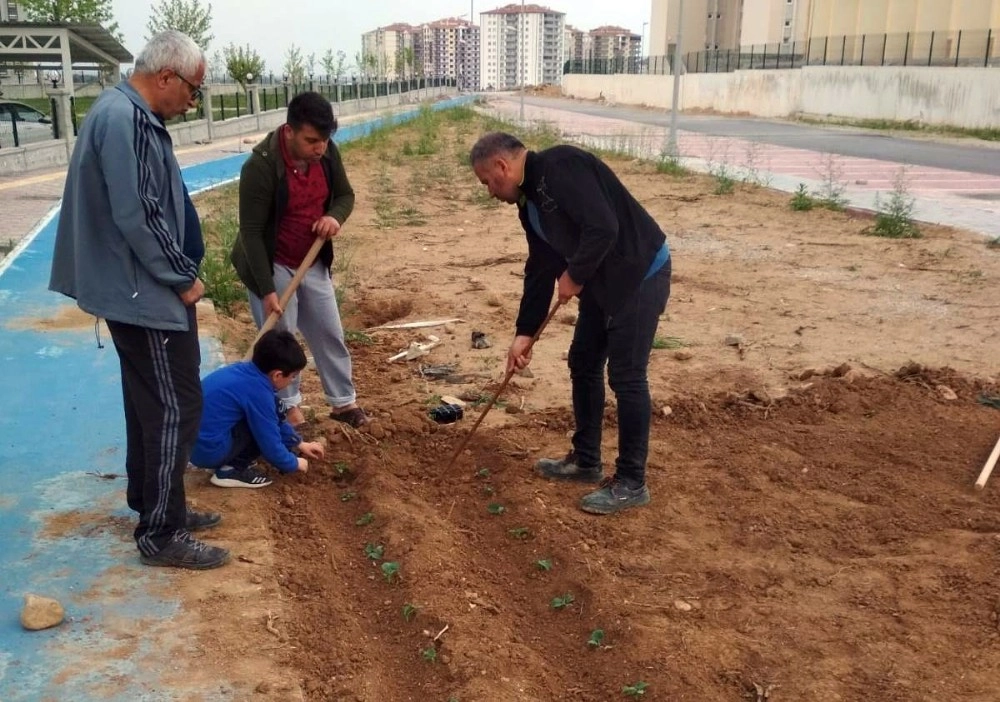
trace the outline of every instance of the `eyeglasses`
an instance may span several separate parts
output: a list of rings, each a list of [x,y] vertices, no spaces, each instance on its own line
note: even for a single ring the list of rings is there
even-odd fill
[[[197,86],[192,83],[175,70],[174,75],[178,78],[189,88],[192,100],[199,101],[202,99],[202,90],[200,86]]]

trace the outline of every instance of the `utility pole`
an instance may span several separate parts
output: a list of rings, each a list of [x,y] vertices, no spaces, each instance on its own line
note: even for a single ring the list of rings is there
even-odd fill
[[[522,126],[524,123],[524,104],[525,82],[524,32],[526,24],[525,11],[525,0],[522,0],[519,27],[519,38],[518,42],[519,52],[519,60],[521,77],[520,96],[520,104],[519,121]]]
[[[673,78],[674,76],[671,115],[668,147],[671,157],[676,158],[680,156],[677,141],[677,120],[679,99],[680,77],[681,51],[683,32],[683,16],[684,0],[678,0],[678,21],[675,42],[673,64]]]

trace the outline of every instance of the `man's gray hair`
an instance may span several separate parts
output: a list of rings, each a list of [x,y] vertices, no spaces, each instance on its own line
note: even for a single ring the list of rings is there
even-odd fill
[[[470,163],[474,168],[476,164],[500,154],[513,154],[525,149],[524,144],[516,137],[506,132],[492,132],[481,137],[472,148],[470,154]]]
[[[203,51],[188,35],[176,30],[167,30],[152,37],[136,58],[135,63],[135,72],[145,74],[155,74],[165,69],[176,70],[189,80],[206,61]]]

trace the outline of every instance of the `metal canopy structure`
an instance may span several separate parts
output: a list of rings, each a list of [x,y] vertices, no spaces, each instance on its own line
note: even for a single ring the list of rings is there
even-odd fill
[[[118,76],[121,64],[133,63],[133,55],[104,28],[97,24],[75,24],[13,22],[0,24],[0,64],[30,64],[61,69],[64,87],[72,92],[72,80],[66,80],[66,76],[71,76],[74,68],[88,68],[96,65],[114,67],[113,75]]]

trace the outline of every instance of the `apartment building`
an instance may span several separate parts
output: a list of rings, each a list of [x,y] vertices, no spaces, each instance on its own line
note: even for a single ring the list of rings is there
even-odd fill
[[[25,17],[22,12],[19,12],[18,3],[13,0],[0,0],[0,22],[12,22],[25,21]]]
[[[479,28],[466,20],[455,18],[446,18],[422,25],[415,30],[414,47],[416,62],[422,75],[454,79],[461,89],[478,90],[479,81],[480,33]]]
[[[569,25],[565,25],[564,40],[564,61],[584,61],[593,58],[593,48],[592,39],[590,33],[579,29]]]
[[[752,45],[805,42],[812,38],[917,32],[1000,29],[1000,0],[684,0],[682,48],[684,52],[717,49],[725,50]],[[679,0],[651,0],[650,55],[664,55],[672,51],[678,24]]]
[[[1000,28],[1000,0],[811,0],[810,33],[812,37],[917,32],[952,32]]]
[[[394,23],[362,34],[362,59],[366,65],[358,67],[360,71],[367,75],[392,80],[404,78],[413,73],[417,64],[414,48],[414,39],[419,28],[403,23]]]
[[[592,45],[592,55],[594,59],[636,59],[640,58],[642,47],[642,36],[621,27],[611,26],[603,26],[589,31]]]
[[[484,89],[507,90],[523,85],[557,84],[561,82],[565,50],[565,14],[537,5],[511,4],[480,14],[481,35],[480,86]]]

